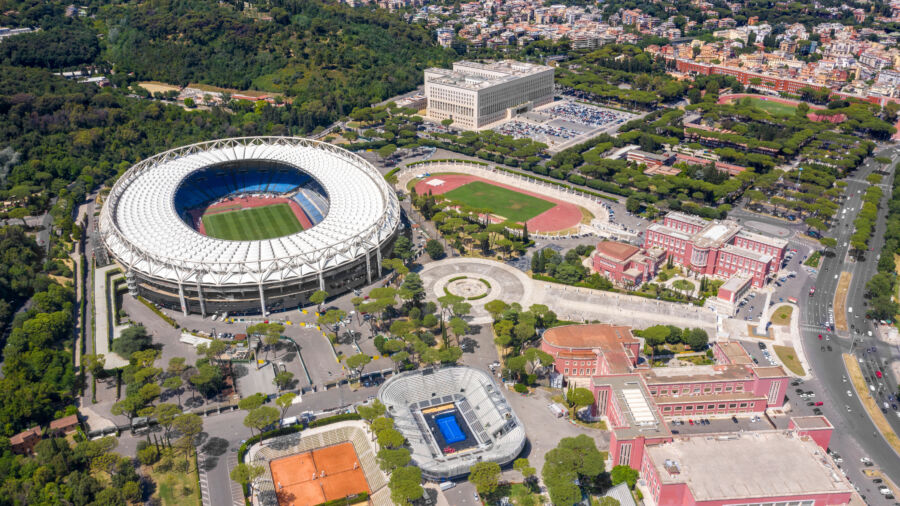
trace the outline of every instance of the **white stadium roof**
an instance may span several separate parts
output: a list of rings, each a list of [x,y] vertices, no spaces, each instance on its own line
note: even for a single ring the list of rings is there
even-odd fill
[[[396,196],[381,174],[359,156],[332,145],[300,138],[274,137],[254,137],[213,141],[186,146],[159,154],[135,165],[118,180],[104,204],[100,220],[100,230],[108,249],[122,264],[152,277],[180,282],[219,286],[253,284],[288,280],[330,270],[377,249],[380,244],[391,237],[399,224],[400,212]],[[328,194],[329,211],[322,221],[313,227],[288,236],[257,241],[230,241],[204,236],[185,223],[177,213],[174,201],[175,192],[187,175],[211,165],[242,160],[281,162],[296,167],[316,179]]]

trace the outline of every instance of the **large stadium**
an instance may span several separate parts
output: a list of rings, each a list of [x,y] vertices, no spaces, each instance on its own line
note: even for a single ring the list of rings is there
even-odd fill
[[[302,138],[256,137],[216,140],[169,150],[137,163],[118,179],[103,204],[98,229],[110,254],[124,268],[130,292],[166,307],[190,313],[266,314],[303,305],[314,291],[322,289],[333,295],[380,278],[382,256],[389,252],[400,226],[400,208],[395,194],[375,168],[358,156],[336,146]]]
[[[394,427],[402,433],[409,442],[413,464],[421,469],[424,477],[434,481],[446,480],[467,474],[471,466],[480,461],[491,461],[503,465],[513,461],[523,450],[526,440],[525,430],[491,376],[484,371],[466,367],[448,367],[440,369],[426,369],[397,375],[385,382],[379,390],[378,399],[386,406],[388,415],[394,419]]]

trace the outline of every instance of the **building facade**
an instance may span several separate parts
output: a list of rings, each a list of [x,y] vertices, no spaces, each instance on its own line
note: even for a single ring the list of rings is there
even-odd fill
[[[730,220],[707,220],[682,213],[674,212],[666,215],[663,223],[650,225],[645,234],[644,249],[660,248],[677,264],[700,276],[712,276],[727,279],[735,275],[750,277],[753,288],[763,287],[768,277],[779,269],[787,247],[787,240],[770,237],[744,230],[738,223]]]
[[[663,250],[656,248],[646,251],[629,244],[613,241],[601,241],[592,256],[592,264],[593,270],[620,286],[635,287],[639,286],[656,276],[666,257]]]
[[[425,93],[427,100],[427,117],[437,121],[451,119],[458,128],[474,130],[550,102],[553,97],[554,71],[552,67],[507,60],[491,63],[478,63],[466,61],[455,62],[452,69],[430,68],[425,70]]]

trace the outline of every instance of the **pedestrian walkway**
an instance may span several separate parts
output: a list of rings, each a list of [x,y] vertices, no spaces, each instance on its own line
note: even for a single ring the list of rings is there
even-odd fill
[[[95,342],[96,346],[95,353],[104,355],[106,360],[105,365],[106,369],[112,369],[127,366],[129,362],[111,351],[111,345],[116,329],[113,329],[113,317],[110,306],[110,297],[107,285],[107,274],[119,267],[115,263],[105,267],[95,269],[94,282],[95,328]]]

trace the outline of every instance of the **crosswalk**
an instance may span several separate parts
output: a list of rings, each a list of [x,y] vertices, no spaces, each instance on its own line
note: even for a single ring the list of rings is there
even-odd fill
[[[244,506],[245,504],[243,492],[241,485],[232,480],[229,480],[231,495],[235,506]],[[238,462],[236,453],[229,452],[226,460],[228,473],[230,477],[231,470],[237,466]]]
[[[206,456],[198,451],[199,477],[202,504],[205,506],[210,506],[212,505],[209,492],[209,487],[208,474],[204,463]]]

